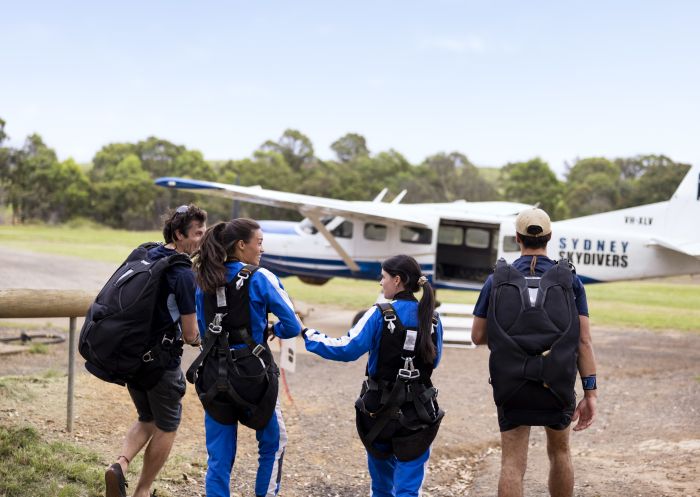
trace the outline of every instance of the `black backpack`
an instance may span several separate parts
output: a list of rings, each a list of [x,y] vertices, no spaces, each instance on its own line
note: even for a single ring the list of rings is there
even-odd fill
[[[564,258],[540,276],[527,277],[501,259],[497,262],[494,274],[487,319],[488,346],[491,352],[489,366],[495,404],[502,409],[504,417],[514,424],[536,426],[561,424],[568,425],[575,401],[574,389],[576,376],[579,339],[579,318],[572,287],[575,275],[573,267]]]
[[[79,352],[86,361],[86,370],[104,381],[121,384],[146,377],[145,383],[139,381],[142,387],[148,388],[157,382],[178,345],[175,341],[175,326],[164,329],[152,329],[154,311],[163,287],[165,272],[174,265],[192,266],[188,255],[178,253],[152,261],[147,258],[148,251],[160,244],[149,242],[136,248],[110,278],[89,308],[79,338]]]

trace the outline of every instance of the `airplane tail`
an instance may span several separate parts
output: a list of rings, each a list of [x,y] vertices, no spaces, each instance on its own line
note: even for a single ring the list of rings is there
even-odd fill
[[[652,244],[656,244],[671,250],[695,257],[700,257],[700,231],[697,227],[700,219],[700,165],[693,165],[685,176],[668,202],[665,217],[664,229],[657,238],[652,239]]]

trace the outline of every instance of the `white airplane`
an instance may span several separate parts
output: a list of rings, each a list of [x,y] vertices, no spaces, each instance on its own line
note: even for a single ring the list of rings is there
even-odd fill
[[[402,252],[415,257],[436,288],[479,290],[500,256],[510,262],[519,256],[519,248],[515,241],[514,217],[528,204],[505,202],[476,202],[458,201],[450,203],[400,204],[404,191],[391,202],[382,202],[386,189],[372,201],[347,201],[264,189],[165,176],[156,180],[157,185],[216,195],[264,205],[295,210],[305,217],[301,222],[264,221],[260,223],[265,235],[265,251],[261,264],[280,276],[297,275],[303,282],[320,285],[337,276],[377,280],[382,260]],[[670,200],[662,202],[555,222],[552,227],[553,237],[549,245],[549,256],[554,259],[566,257],[575,265],[578,274],[584,283],[615,281],[700,273],[700,166],[696,165],[687,173]]]

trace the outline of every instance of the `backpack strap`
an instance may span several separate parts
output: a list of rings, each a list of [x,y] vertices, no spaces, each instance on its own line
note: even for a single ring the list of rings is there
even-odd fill
[[[258,357],[265,351],[264,345],[255,342],[248,331],[246,327],[242,327],[234,329],[230,332],[234,337],[246,344],[251,351],[252,354]],[[240,291],[247,285],[249,280],[259,268],[259,266],[253,265],[244,265],[229,285],[234,284],[236,291]]]
[[[391,303],[388,302],[384,303],[379,303],[375,304],[380,310],[382,314],[384,322],[384,328],[392,334],[397,330],[400,332],[405,329],[404,325],[403,325]]]
[[[244,265],[239,272],[235,278],[236,282],[235,281],[235,286],[236,290],[240,290],[247,281],[259,268],[259,266],[253,265]]]
[[[200,367],[204,360],[210,353],[214,345],[218,343],[220,348],[223,344],[228,347],[227,335],[223,331],[221,325],[222,314],[217,313],[212,321],[209,325],[205,334],[205,339],[203,347],[199,354],[188,369],[186,373],[187,381],[194,384],[196,380],[199,367]]]

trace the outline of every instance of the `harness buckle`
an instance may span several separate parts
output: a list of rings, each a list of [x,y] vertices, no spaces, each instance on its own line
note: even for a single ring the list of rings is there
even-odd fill
[[[404,367],[399,369],[397,376],[400,380],[409,381],[414,380],[420,377],[420,371],[416,369],[413,364],[413,358],[411,357],[402,358],[405,360]]]
[[[259,358],[265,349],[265,347],[260,344],[257,344],[252,350],[252,354]]]
[[[175,341],[175,337],[170,338],[166,335],[164,335],[162,340],[161,343],[162,345],[166,345],[167,347],[165,348],[168,348],[173,345],[174,341]]]
[[[222,313],[216,313],[212,321],[208,327],[208,331],[215,335],[219,335],[222,331],[221,323],[223,318],[226,314]]]
[[[395,322],[397,318],[396,314],[394,313],[387,313],[385,314],[384,315],[384,319],[387,323],[387,327],[392,335],[396,327]]]
[[[144,353],[142,357],[142,361],[147,363],[155,360],[155,358],[152,352],[152,350],[150,350],[145,353]]]
[[[244,268],[238,273],[237,278],[238,278],[236,282],[236,290],[240,290],[244,283],[250,276],[250,272]]]

